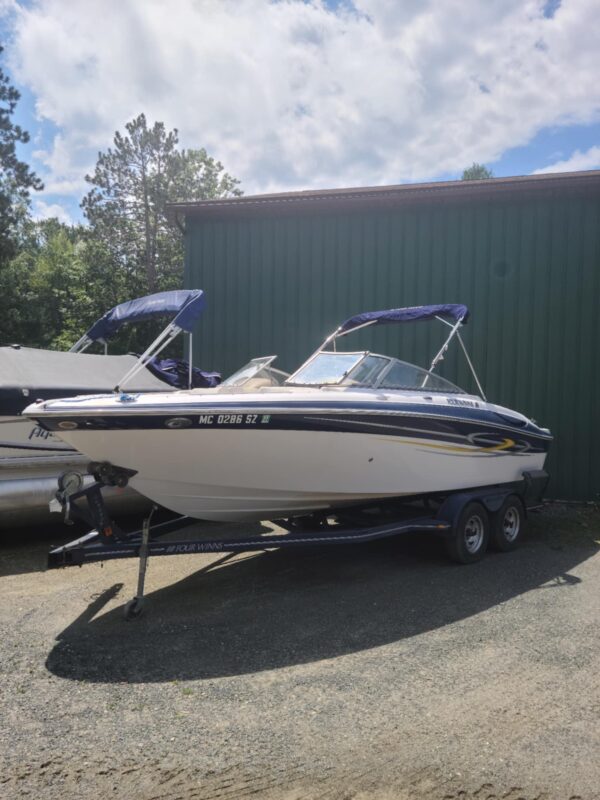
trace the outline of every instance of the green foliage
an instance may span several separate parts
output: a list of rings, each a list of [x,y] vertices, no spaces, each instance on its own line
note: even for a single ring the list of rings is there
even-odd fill
[[[132,296],[181,286],[182,278],[183,250],[181,232],[167,220],[165,204],[178,200],[194,200],[239,195],[238,181],[223,171],[223,165],[208,156],[205,150],[177,150],[178,130],[168,131],[160,121],[149,128],[144,113],[125,125],[126,134],[115,133],[114,148],[99,154],[94,174],[85,178],[93,187],[83,200],[82,207],[89,223],[91,236],[111,256],[115,269],[123,272]]]
[[[23,221],[27,214],[30,189],[39,190],[43,188],[41,181],[23,161],[19,160],[16,154],[16,143],[28,143],[30,135],[19,126],[14,124],[11,119],[21,95],[10,83],[8,78],[0,67],[0,266],[16,253],[16,228]],[[0,45],[0,54],[4,51]]]
[[[66,225],[55,219],[33,222],[29,217],[28,190],[43,188],[39,180],[15,155],[15,142],[27,142],[28,135],[9,121],[20,96],[0,70],[0,283],[0,345],[14,343],[52,349],[67,349],[105,312],[120,302],[152,292],[182,286],[183,248],[181,232],[166,219],[166,203],[241,195],[237,181],[203,150],[178,150],[177,130],[168,132],[160,121],[149,127],[143,114],[126,125],[126,134],[115,133],[114,148],[99,154],[94,174],[85,178],[93,187],[81,203],[89,225]],[[148,322],[136,328],[128,328],[110,343],[110,352],[142,351],[161,328],[160,322]]]
[[[78,228],[71,228],[53,220],[34,223],[30,221],[25,224],[19,254],[0,270],[0,344],[17,343],[54,348],[67,349],[79,336],[78,324],[90,306],[89,291]]]
[[[23,227],[18,254],[0,270],[0,346],[13,343],[52,349],[68,349],[98,319],[108,310],[119,303],[145,293],[129,286],[125,270],[115,269],[112,256],[84,225],[68,226],[54,219],[34,222],[29,219]],[[125,327],[109,344],[110,353],[142,352],[166,323],[158,320]],[[180,356],[180,341],[166,355]],[[89,352],[102,352],[102,345],[95,345]]]
[[[467,181],[490,179],[494,177],[493,172],[484,165],[475,162],[468,168],[464,169],[460,180]]]

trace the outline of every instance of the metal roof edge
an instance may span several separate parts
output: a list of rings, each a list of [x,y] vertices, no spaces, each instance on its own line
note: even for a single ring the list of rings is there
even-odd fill
[[[176,202],[167,204],[167,214],[172,223],[185,216],[215,218],[236,216],[247,213],[266,215],[270,212],[327,208],[332,209],[378,205],[393,205],[425,198],[435,201],[451,197],[468,197],[472,195],[494,196],[505,192],[534,191],[544,191],[560,187],[600,187],[600,170],[513,176],[470,181],[461,180],[391,185],[296,191],[243,196],[190,202]]]

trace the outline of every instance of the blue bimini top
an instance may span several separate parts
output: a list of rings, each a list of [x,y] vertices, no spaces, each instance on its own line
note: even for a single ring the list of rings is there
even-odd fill
[[[437,305],[418,306],[360,313],[346,320],[338,329],[337,334],[346,333],[356,328],[367,324],[378,325],[429,320],[439,317],[448,317],[456,322],[466,323],[469,315],[468,307],[461,304],[443,304]]]
[[[204,309],[205,301],[204,292],[200,290],[173,290],[154,294],[128,301],[116,306],[107,312],[87,331],[86,336],[93,341],[105,341],[115,335],[124,324],[138,322],[153,318],[172,314],[176,315],[171,322],[181,329],[191,333],[196,322]]]

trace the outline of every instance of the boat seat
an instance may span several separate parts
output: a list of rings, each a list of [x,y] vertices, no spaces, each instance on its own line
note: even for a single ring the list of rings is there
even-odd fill
[[[245,390],[253,390],[265,387],[271,387],[274,385],[273,381],[267,378],[261,377],[256,377],[250,379],[242,385]]]

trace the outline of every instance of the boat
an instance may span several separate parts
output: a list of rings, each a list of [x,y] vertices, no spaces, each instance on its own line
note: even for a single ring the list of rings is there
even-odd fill
[[[189,334],[204,305],[204,293],[199,290],[163,292],[134,299],[116,306],[108,311],[66,352],[12,345],[0,347],[0,524],[4,525],[44,518],[48,513],[48,502],[55,492],[57,476],[63,471],[83,466],[90,460],[72,446],[24,416],[23,411],[33,398],[44,400],[70,395],[107,393],[129,371],[138,364],[138,356],[108,354],[109,341],[126,325],[167,316],[173,320],[167,325],[168,332],[162,341],[168,343],[179,330],[185,329]],[[156,352],[149,363],[138,372],[133,387],[136,392],[174,390],[181,385],[210,387],[217,384],[220,378],[217,373],[206,373],[196,369],[191,372],[187,364],[173,359],[159,359]],[[103,354],[85,352],[97,342],[104,350]]]
[[[298,519],[392,499],[444,495],[475,487],[508,485],[523,479],[524,473],[542,469],[552,437],[550,431],[518,412],[487,401],[460,332],[470,316],[467,307],[458,303],[392,309],[358,314],[344,321],[295,372],[280,383],[269,373],[275,356],[256,360],[207,393],[193,390],[146,394],[123,390],[108,395],[43,401],[29,406],[25,413],[43,428],[96,461],[127,473],[132,487],[156,502],[188,517],[219,521]],[[340,340],[349,334],[373,326],[427,322],[442,323],[447,335],[427,368],[366,350],[339,350]],[[453,341],[458,342],[473,376],[478,392],[468,393],[435,372]]]

